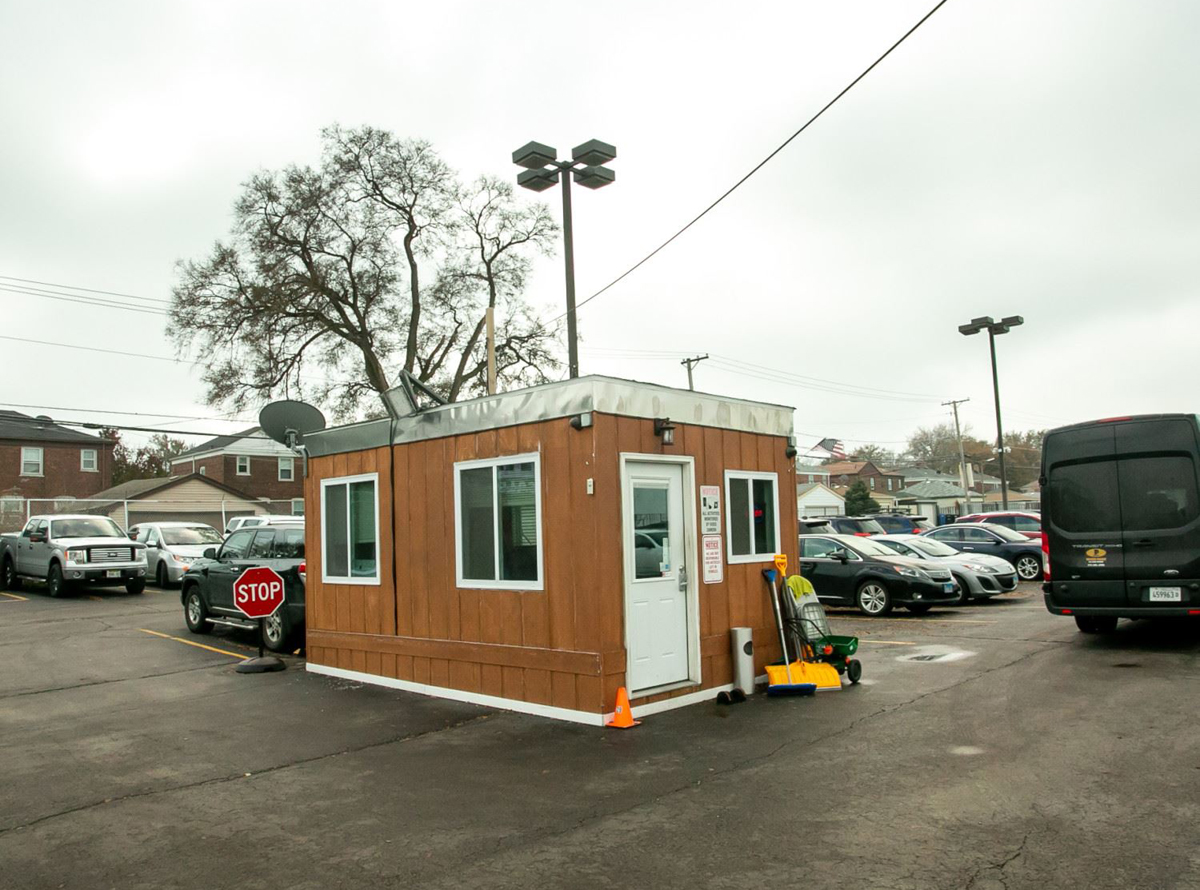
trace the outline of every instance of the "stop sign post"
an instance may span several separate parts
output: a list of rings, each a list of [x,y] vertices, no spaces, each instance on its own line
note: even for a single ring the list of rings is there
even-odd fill
[[[237,665],[236,670],[241,673],[254,673],[284,670],[286,666],[280,657],[265,656],[263,649],[264,622],[284,604],[284,581],[278,573],[266,566],[256,566],[245,570],[233,583],[232,589],[234,606],[247,617],[259,620],[259,653],[257,658],[247,659]]]

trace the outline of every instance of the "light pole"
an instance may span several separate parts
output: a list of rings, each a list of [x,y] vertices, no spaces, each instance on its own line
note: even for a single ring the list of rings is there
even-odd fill
[[[1002,503],[1002,509],[1008,511],[1008,492],[998,379],[995,345],[995,337],[1008,332],[1011,328],[1024,324],[1024,319],[1020,316],[1003,317],[998,323],[990,317],[975,318],[969,323],[958,327],[959,333],[969,336],[986,329],[989,334],[989,338],[997,430],[997,449],[999,457]]]
[[[575,183],[595,190],[615,181],[615,172],[603,165],[616,158],[616,148],[611,145],[594,139],[573,148],[570,161],[556,160],[556,149],[537,142],[531,142],[512,153],[513,163],[528,168],[517,176],[518,185],[539,192],[552,187],[558,182],[562,183],[564,248],[566,275],[567,328],[569,377],[578,377],[578,364],[571,199],[570,184],[573,176]]]

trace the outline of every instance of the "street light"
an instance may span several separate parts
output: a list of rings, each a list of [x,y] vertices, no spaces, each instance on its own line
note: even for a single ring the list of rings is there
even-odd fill
[[[578,366],[572,224],[570,185],[572,179],[581,186],[597,190],[615,181],[615,172],[603,165],[616,158],[616,148],[611,145],[594,139],[573,148],[571,161],[557,161],[555,148],[536,142],[531,142],[513,152],[512,159],[514,163],[527,169],[518,174],[517,181],[519,186],[538,192],[551,188],[558,182],[562,183],[564,247],[566,274],[567,329],[569,378],[578,377]]]
[[[957,327],[960,333],[967,336],[976,334],[985,329],[989,332],[989,338],[997,430],[997,446],[1000,470],[1002,503],[1002,510],[1008,511],[1008,492],[998,379],[995,346],[995,337],[1009,332],[1012,328],[1024,324],[1024,319],[1020,316],[1008,316],[997,322],[990,317],[974,318],[970,323]]]

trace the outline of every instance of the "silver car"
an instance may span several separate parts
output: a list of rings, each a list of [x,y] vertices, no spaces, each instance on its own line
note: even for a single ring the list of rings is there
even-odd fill
[[[984,554],[968,554],[958,551],[942,542],[919,535],[876,535],[870,539],[885,546],[901,555],[938,564],[950,570],[959,588],[959,603],[966,603],[972,598],[986,598],[1015,589],[1018,582],[1017,572],[1013,565],[1000,557]]]
[[[207,548],[220,546],[224,539],[218,530],[206,524],[190,522],[155,522],[138,524],[129,530],[129,534],[137,541],[146,545],[147,573],[162,588],[179,583],[183,575],[195,560],[200,559]]]

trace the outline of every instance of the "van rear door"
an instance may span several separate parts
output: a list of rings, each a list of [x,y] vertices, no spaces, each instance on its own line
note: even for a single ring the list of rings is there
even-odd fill
[[[1184,604],[1200,602],[1200,493],[1197,482],[1197,432],[1194,418],[1174,417],[1115,424],[1115,449],[1119,456],[1118,467],[1127,603],[1144,608],[1179,608]]]
[[[1056,431],[1046,435],[1042,463],[1046,478],[1043,494],[1043,527],[1047,532],[1054,604],[1061,607],[1118,607],[1126,605],[1121,507],[1119,492],[1115,425],[1097,424]]]

